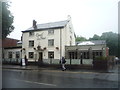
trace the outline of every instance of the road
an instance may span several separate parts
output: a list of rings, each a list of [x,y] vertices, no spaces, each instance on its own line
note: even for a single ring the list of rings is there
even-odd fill
[[[116,74],[117,73],[98,73],[90,72],[92,73],[86,72],[69,71],[53,70],[17,70],[7,69],[3,69],[3,88],[118,88],[118,81],[114,79],[107,80],[107,78],[118,78]],[[110,74],[113,76],[108,76]]]

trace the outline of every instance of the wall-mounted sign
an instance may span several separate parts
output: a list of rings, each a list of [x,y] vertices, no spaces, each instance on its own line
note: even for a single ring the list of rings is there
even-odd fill
[[[37,40],[45,39],[47,38],[43,36],[43,33],[40,34],[38,33],[36,34]]]

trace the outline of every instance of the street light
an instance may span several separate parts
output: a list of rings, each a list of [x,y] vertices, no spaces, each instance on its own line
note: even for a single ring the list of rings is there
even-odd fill
[[[83,64],[82,57],[82,51],[81,53],[81,58],[80,63]]]

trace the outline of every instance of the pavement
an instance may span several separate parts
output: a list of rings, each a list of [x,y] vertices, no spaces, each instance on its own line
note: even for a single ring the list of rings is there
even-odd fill
[[[47,72],[56,72],[60,73],[65,72],[66,73],[77,74],[75,75],[79,74],[81,78],[86,78],[87,77],[89,79],[97,79],[102,80],[117,81],[118,83],[118,78],[119,80],[118,75],[118,70],[120,69],[118,69],[120,65],[116,65],[113,69],[106,71],[100,70],[86,69],[68,69],[65,71],[60,70],[60,68],[50,67],[41,67],[33,65],[26,66],[12,65],[4,65],[3,64],[2,69],[6,69],[19,70],[45,70]]]

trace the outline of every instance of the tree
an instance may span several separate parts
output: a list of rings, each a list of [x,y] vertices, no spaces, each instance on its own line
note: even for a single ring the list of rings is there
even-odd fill
[[[12,25],[14,17],[11,13],[9,9],[10,5],[8,4],[11,2],[2,2],[2,37],[3,39],[7,37],[7,35],[8,35],[14,30],[14,26]]]
[[[81,36],[77,36],[76,38],[76,42],[81,41],[86,41],[87,39],[86,38]]]
[[[105,32],[107,33],[102,33],[101,38],[102,40],[106,40],[107,45],[110,49],[110,55],[113,55],[118,56],[118,34],[117,33],[109,32]],[[119,41],[119,43],[120,43],[120,42]]]
[[[118,53],[119,55],[118,51],[119,47],[118,49],[118,45],[120,45],[120,42],[118,42],[118,34],[117,33],[109,32],[105,32],[104,34],[103,32],[101,36],[96,35],[96,34],[91,38],[88,39],[91,40],[106,40],[106,43],[109,48],[109,54],[112,55],[119,56]]]
[[[89,40],[100,40],[100,36],[99,36],[95,34],[93,37],[94,38],[89,38]]]
[[[120,59],[120,32],[118,35],[118,56]]]

